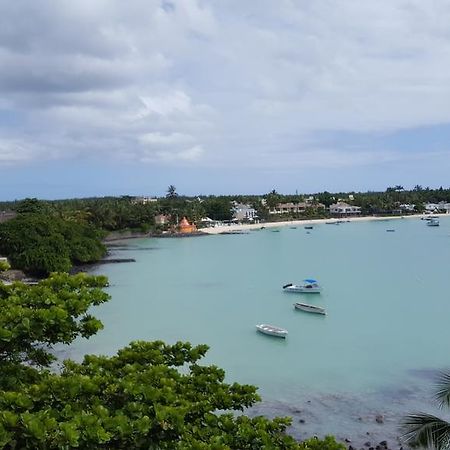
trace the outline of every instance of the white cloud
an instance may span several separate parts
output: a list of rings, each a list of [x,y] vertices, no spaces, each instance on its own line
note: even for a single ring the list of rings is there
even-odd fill
[[[148,133],[143,135],[139,138],[140,142],[144,144],[155,145],[164,145],[183,144],[193,140],[192,136],[180,133],[163,134],[159,132],[152,133]]]
[[[1,161],[17,164],[39,158],[62,158],[80,155],[91,157],[109,155],[112,159],[157,162],[174,165],[195,161],[207,166],[245,166],[274,167],[289,158],[289,164],[350,164],[373,164],[391,158],[408,158],[407,152],[367,146],[349,149],[338,140],[334,149],[320,142],[323,131],[346,131],[351,133],[384,134],[398,130],[449,122],[450,110],[450,4],[444,0],[381,0],[369,3],[356,0],[278,1],[263,0],[259,2],[182,0],[178,1],[136,0],[132,3],[115,0],[65,2],[64,7],[49,0],[13,2],[1,0],[2,14],[0,18],[0,107],[8,114],[19,118],[15,124],[0,125]]]
[[[144,106],[143,110],[139,113],[139,117],[142,118],[154,114],[162,116],[168,116],[175,113],[187,114],[191,114],[191,99],[184,92],[176,91],[164,96],[142,97],[140,99]]]
[[[25,162],[33,158],[33,154],[31,149],[26,148],[23,143],[13,140],[0,139],[0,164],[7,164],[20,163]]]

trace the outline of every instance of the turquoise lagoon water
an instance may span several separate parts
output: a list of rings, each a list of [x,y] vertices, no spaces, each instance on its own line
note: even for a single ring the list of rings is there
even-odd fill
[[[450,218],[441,219],[441,227],[427,227],[424,221],[413,219],[317,225],[308,233],[301,225],[295,229],[284,227],[275,232],[268,228],[239,235],[216,235],[178,239],[148,239],[130,240],[114,250],[115,256],[136,258],[136,263],[103,265],[96,271],[109,276],[111,301],[95,309],[95,315],[103,321],[105,329],[89,340],[79,340],[70,350],[70,357],[79,358],[86,353],[111,354],[134,339],[161,340],[173,343],[179,340],[208,344],[211,348],[204,363],[215,363],[226,370],[228,380],[258,385],[264,402],[254,410],[266,414],[287,414],[294,417],[293,433],[298,435],[330,432],[347,434],[363,440],[367,429],[375,437],[395,437],[399,414],[426,408],[434,371],[450,366],[450,297],[449,288],[450,266]],[[299,281],[308,277],[317,278],[325,289],[321,295],[289,294],[281,291],[282,284]],[[268,323],[288,329],[290,336],[285,340],[263,336],[255,330],[256,323]],[[328,315],[324,317],[293,310],[293,302],[302,300],[325,307]],[[384,414],[384,425],[375,424],[375,414]]]

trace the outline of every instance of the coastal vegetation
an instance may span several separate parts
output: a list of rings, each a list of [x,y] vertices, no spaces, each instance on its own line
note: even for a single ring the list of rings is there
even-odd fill
[[[7,256],[12,266],[16,269],[20,269],[28,273],[40,276],[44,276],[56,271],[67,272],[75,264],[88,263],[97,261],[105,255],[106,249],[101,240],[101,232],[89,225],[40,213],[31,212],[20,214],[15,218],[0,225],[0,254]]]
[[[179,194],[175,186],[169,185],[165,197],[157,198],[127,196],[46,201],[35,199],[0,203],[0,210],[17,212],[17,217],[0,224],[0,255],[8,256],[13,267],[37,275],[46,275],[54,271],[67,271],[75,264],[95,262],[102,258],[106,250],[100,240],[109,233],[127,231],[157,234],[170,230],[174,231],[184,216],[199,229],[203,224],[202,219],[217,221],[230,221],[233,217],[233,205],[242,204],[254,209],[258,220],[275,222],[280,220],[325,218],[330,216],[328,207],[337,202],[344,202],[359,207],[361,215],[399,215],[424,212],[424,203],[450,202],[450,189],[430,189],[416,185],[412,190],[406,190],[400,185],[389,187],[383,192],[369,192],[331,193],[326,191],[312,194],[282,195],[274,189],[263,195],[205,196],[190,197]],[[275,212],[279,204],[303,205],[282,214]]]
[[[317,213],[317,205],[322,205],[326,208],[339,201],[344,201],[354,206],[361,207],[361,214],[389,214],[401,212],[401,205],[414,205],[413,212],[422,212],[424,203],[450,202],[450,189],[432,189],[418,185],[408,191],[400,185],[389,187],[384,191],[374,192],[323,192],[289,195],[279,193],[274,189],[267,194],[257,195],[224,195],[220,196],[202,195],[191,197],[179,194],[175,186],[170,184],[164,197],[153,198],[126,196],[45,201],[34,199],[27,199],[20,201],[0,203],[0,210],[11,210],[23,214],[43,214],[93,226],[104,231],[133,230],[156,231],[155,216],[161,214],[169,216],[175,224],[177,219],[186,216],[190,220],[196,222],[205,217],[222,221],[231,219],[233,202],[246,204],[256,209],[259,218],[269,219],[268,211],[280,203],[296,203],[307,202],[308,206],[300,215],[308,217],[319,214],[323,217],[327,216],[326,210]],[[270,219],[276,219],[276,215],[271,214]]]
[[[81,363],[67,360],[59,364],[60,370],[56,370],[53,346],[72,343],[78,337],[90,337],[103,327],[101,322],[88,313],[88,308],[108,301],[108,295],[101,289],[107,285],[107,278],[84,275],[55,274],[33,286],[16,283],[9,286],[0,284],[0,372],[0,448],[44,449],[81,448],[85,449],[116,448],[149,449],[286,449],[343,450],[344,446],[331,437],[298,443],[286,431],[291,419],[283,418],[248,417],[241,412],[259,400],[256,386],[224,383],[225,371],[215,366],[206,366],[199,363],[209,348],[205,345],[193,346],[182,341],[170,346],[162,342],[132,342],[112,357],[87,355]]]

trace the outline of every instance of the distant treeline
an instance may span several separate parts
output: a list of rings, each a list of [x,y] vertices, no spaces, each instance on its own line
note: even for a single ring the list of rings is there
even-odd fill
[[[327,207],[341,200],[361,208],[362,214],[390,214],[398,212],[403,204],[415,205],[414,212],[423,212],[425,202],[450,202],[450,189],[428,189],[417,185],[413,190],[406,190],[398,184],[381,192],[348,192],[334,193],[324,192],[300,195],[282,195],[273,190],[265,195],[205,196],[191,197],[178,195],[174,186],[170,186],[165,197],[152,200],[128,196],[58,200],[53,201],[33,199],[0,203],[0,211],[15,211],[18,217],[0,224],[0,254],[9,258],[12,266],[30,273],[44,275],[56,271],[68,271],[73,264],[96,262],[107,252],[101,240],[110,231],[134,230],[157,233],[174,225],[184,216],[193,222],[200,223],[201,219],[207,217],[214,220],[229,220],[233,217],[232,207],[234,202],[246,204],[256,209],[260,220],[277,220],[276,215],[269,215],[269,210],[280,203],[298,203],[307,201],[309,206],[301,213],[296,213],[294,217],[327,217]],[[155,218],[159,215],[164,215],[167,222],[163,225],[157,225]]]
[[[205,217],[215,220],[230,220],[232,216],[232,202],[244,203],[256,209],[259,217],[263,219],[268,217],[268,209],[279,203],[312,201],[311,205],[322,204],[327,207],[340,200],[362,208],[362,214],[376,214],[398,210],[400,204],[415,204],[417,212],[421,212],[425,202],[437,203],[441,201],[450,202],[450,188],[432,189],[418,185],[408,191],[398,184],[381,192],[342,192],[332,193],[327,191],[308,194],[285,195],[273,190],[267,194],[257,195],[208,196],[203,195],[192,197],[179,195],[174,186],[170,186],[165,197],[157,198],[150,202],[144,202],[137,198],[130,196],[74,199],[49,201],[32,199],[10,202],[0,202],[0,210],[12,210],[21,213],[43,213],[79,223],[88,224],[102,230],[111,231],[130,229],[148,231],[155,229],[155,216],[162,214],[168,216],[174,225],[183,215],[196,222]]]

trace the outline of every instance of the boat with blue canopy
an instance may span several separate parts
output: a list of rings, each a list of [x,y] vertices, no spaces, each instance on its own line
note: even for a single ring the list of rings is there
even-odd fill
[[[301,293],[320,293],[322,289],[317,280],[308,278],[310,279],[304,279],[301,284],[297,284],[289,283],[283,286],[283,290],[286,292]]]

